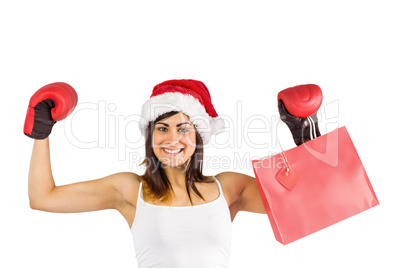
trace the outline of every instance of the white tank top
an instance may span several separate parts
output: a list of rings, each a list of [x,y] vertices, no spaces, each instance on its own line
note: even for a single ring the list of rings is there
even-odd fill
[[[135,250],[139,268],[218,268],[228,267],[229,263],[232,228],[230,212],[219,181],[215,180],[219,188],[220,194],[218,198],[211,202],[199,205],[178,207],[153,205],[144,201],[142,195],[142,183],[140,184],[135,217],[131,230],[133,237]]]

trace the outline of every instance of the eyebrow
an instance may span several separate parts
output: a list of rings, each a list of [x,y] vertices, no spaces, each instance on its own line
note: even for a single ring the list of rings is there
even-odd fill
[[[176,127],[179,127],[186,124],[191,125],[191,123],[187,122],[184,122],[177,124]],[[169,124],[168,124],[161,122],[156,122],[156,124],[161,124],[167,127],[169,127]]]

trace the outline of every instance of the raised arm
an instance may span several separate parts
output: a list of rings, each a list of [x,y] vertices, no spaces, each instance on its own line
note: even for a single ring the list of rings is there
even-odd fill
[[[48,137],[55,122],[63,119],[71,113],[77,103],[77,94],[73,88],[69,85],[64,83],[52,83],[41,88],[31,97],[24,126],[24,133],[28,136],[35,139],[31,159],[29,174],[29,199],[31,208],[51,212],[81,212],[115,208],[120,211],[130,225],[134,216],[136,196],[138,191],[139,181],[139,176],[130,172],[119,173],[95,180],[87,181],[60,186],[56,186],[53,178],[50,159],[49,137]]]
[[[31,159],[28,184],[30,206],[34,209],[52,212],[61,212],[65,213],[72,212],[81,212],[108,209],[118,209],[128,203],[129,195],[123,190],[127,188],[122,185],[132,185],[139,181],[138,176],[132,173],[118,173],[99,179],[81,182],[60,186],[56,186],[52,174],[50,159],[49,138],[42,140],[35,140]]]

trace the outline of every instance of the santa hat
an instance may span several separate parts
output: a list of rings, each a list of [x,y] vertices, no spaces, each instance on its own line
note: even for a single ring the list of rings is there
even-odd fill
[[[224,120],[218,116],[211,102],[211,97],[207,88],[202,82],[194,80],[186,80],[169,80],[156,85],[153,89],[150,99],[143,104],[142,109],[141,118],[139,124],[141,132],[144,136],[149,122],[153,121],[160,116],[166,113],[173,111],[181,112],[189,116],[190,121],[194,124],[198,132],[201,136],[204,144],[208,143],[212,135],[223,131],[224,127]]]

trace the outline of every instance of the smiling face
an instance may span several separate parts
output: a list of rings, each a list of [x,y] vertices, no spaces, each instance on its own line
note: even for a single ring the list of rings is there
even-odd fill
[[[188,161],[194,153],[196,148],[196,131],[188,116],[182,113],[178,113],[174,115],[156,122],[155,123],[152,140],[153,151],[156,157],[162,162],[164,166],[171,167],[177,167],[182,165]]]

